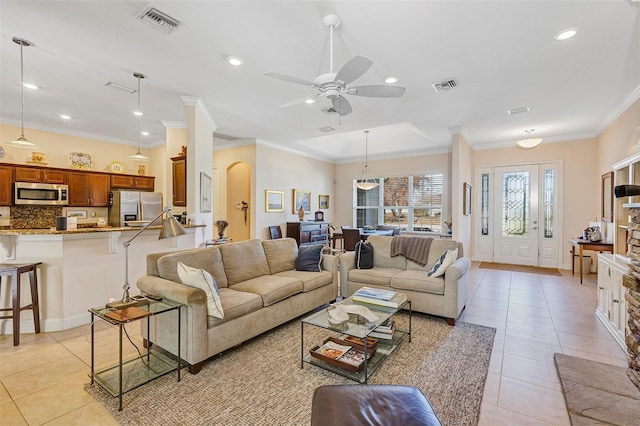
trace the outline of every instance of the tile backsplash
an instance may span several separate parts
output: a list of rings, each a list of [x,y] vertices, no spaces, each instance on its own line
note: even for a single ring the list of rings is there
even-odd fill
[[[13,229],[45,229],[55,227],[55,220],[56,216],[61,216],[63,211],[62,207],[54,206],[10,206],[10,227]]]

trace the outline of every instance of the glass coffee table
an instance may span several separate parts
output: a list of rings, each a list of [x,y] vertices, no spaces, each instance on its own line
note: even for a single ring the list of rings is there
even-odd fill
[[[407,300],[398,307],[394,308],[356,302],[350,297],[342,300],[341,304],[366,306],[371,312],[378,316],[378,320],[368,323],[359,315],[349,314],[349,321],[339,325],[329,324],[328,308],[324,308],[306,317],[301,320],[301,361],[300,368],[304,368],[304,362],[333,372],[360,383],[367,383],[368,378],[378,369],[383,362],[401,343],[407,337],[411,342],[411,301]],[[396,327],[391,339],[378,338],[373,356],[367,356],[367,351],[373,351],[367,345],[361,345],[360,349],[364,352],[364,361],[360,369],[353,371],[335,362],[327,361],[311,355],[310,347],[305,347],[304,336],[305,324],[321,328],[331,332],[327,340],[334,340],[334,337],[342,341],[346,338],[351,340],[358,339],[362,342],[371,337],[371,333],[376,334],[376,329],[396,314],[403,309],[409,311],[407,329]],[[322,345],[322,342],[314,342],[315,345]]]

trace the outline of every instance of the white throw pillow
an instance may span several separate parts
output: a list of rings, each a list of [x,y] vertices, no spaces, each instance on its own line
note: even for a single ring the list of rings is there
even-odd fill
[[[438,277],[443,276],[445,272],[447,267],[453,263],[457,258],[458,248],[454,249],[450,249],[445,251],[436,262],[428,273],[428,277]]]
[[[211,275],[211,274],[204,270],[187,266],[181,262],[178,262],[177,269],[178,275],[183,284],[189,286],[201,289],[205,292],[207,300],[207,307],[208,315],[222,319],[224,315],[222,306],[216,281]]]

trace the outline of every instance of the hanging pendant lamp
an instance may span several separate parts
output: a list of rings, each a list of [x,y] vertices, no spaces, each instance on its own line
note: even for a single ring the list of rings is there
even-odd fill
[[[143,115],[140,106],[140,96],[141,98],[140,89],[140,80],[146,77],[141,73],[136,72],[132,75],[138,79],[137,87],[137,92],[138,96],[137,101],[137,109],[135,113],[137,117],[137,153],[128,157],[132,159],[138,161],[149,161],[150,158],[142,154],[140,148],[140,124],[141,116]]]
[[[356,185],[357,188],[363,190],[368,191],[375,188],[379,186],[379,183],[372,178],[367,178],[368,166],[368,136],[369,130],[365,130],[365,163],[364,168],[363,175],[360,181]]]
[[[532,137],[532,133],[536,130],[534,129],[525,130],[525,131],[528,135],[525,139],[519,140],[517,143],[518,146],[529,149],[535,147],[541,143],[543,139],[538,137]]]
[[[23,54],[23,47],[28,47],[32,45],[32,43],[24,39],[17,37],[13,37],[12,39],[16,44],[20,45],[20,59],[21,81],[21,134],[16,140],[6,141],[7,145],[20,148],[37,149],[38,147],[35,143],[28,141],[24,135],[24,77]]]

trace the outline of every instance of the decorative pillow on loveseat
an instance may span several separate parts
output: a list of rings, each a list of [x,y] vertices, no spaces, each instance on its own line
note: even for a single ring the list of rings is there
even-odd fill
[[[298,255],[295,264],[295,268],[297,271],[320,272],[321,268],[322,254],[323,244],[314,244],[308,245],[301,245],[298,250]]]
[[[445,272],[447,267],[453,263],[457,258],[458,248],[454,249],[450,249],[443,252],[439,258],[428,273],[427,272],[428,277],[438,277],[443,276]]]
[[[224,318],[224,314],[216,281],[215,280],[210,273],[202,269],[194,268],[188,266],[181,262],[178,262],[177,267],[178,276],[184,285],[201,289],[205,292],[207,300],[207,314],[220,319]]]

